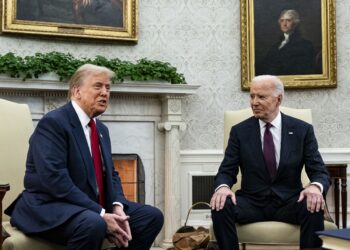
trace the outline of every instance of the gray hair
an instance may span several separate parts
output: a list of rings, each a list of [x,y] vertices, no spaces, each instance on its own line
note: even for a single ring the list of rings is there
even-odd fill
[[[107,67],[94,65],[92,64],[84,64],[77,69],[70,79],[69,82],[68,99],[70,100],[72,96],[74,88],[79,86],[83,84],[83,83],[86,78],[87,77],[91,75],[99,75],[104,74],[108,76],[110,80],[111,79],[115,77],[115,73]]]
[[[280,15],[279,19],[284,15],[288,15],[292,17],[295,25],[296,27],[300,22],[300,18],[299,14],[296,10],[292,9],[287,9],[289,10],[283,10]]]
[[[284,96],[284,87],[283,83],[277,76],[269,75],[258,75],[260,76],[255,76],[252,80],[252,82],[267,81],[273,82],[275,90],[274,91],[274,96],[282,95],[283,98]]]

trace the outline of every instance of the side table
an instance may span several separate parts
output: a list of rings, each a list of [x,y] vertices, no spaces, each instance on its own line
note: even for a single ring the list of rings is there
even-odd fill
[[[347,164],[326,164],[326,167],[330,174],[332,181],[333,186],[334,184],[334,191],[335,213],[335,222],[339,229],[340,202],[340,198],[341,197],[342,224],[342,228],[346,228],[347,226]],[[339,187],[339,186],[341,186],[341,192]]]
[[[2,201],[6,193],[10,188],[9,184],[1,184],[1,181],[0,184],[0,220],[1,224],[0,235],[0,249],[2,249],[2,245],[3,239],[2,234],[3,236],[2,227]]]

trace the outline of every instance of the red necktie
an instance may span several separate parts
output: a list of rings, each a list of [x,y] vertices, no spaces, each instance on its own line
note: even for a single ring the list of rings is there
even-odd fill
[[[275,176],[277,171],[276,166],[275,149],[272,135],[270,129],[273,126],[269,123],[267,123],[264,135],[263,148],[263,153],[266,166],[268,171],[271,178],[272,180]]]
[[[103,181],[103,177],[102,162],[99,144],[98,131],[97,133],[96,125],[93,119],[91,119],[88,125],[90,127],[91,131],[90,137],[91,147],[92,157],[94,165],[95,173],[97,184],[99,196],[99,203],[103,208],[104,204],[104,198]]]

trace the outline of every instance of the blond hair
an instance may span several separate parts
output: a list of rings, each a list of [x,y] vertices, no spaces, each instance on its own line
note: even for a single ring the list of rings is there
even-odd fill
[[[73,89],[83,84],[83,83],[86,78],[87,77],[91,75],[96,75],[105,74],[111,79],[115,77],[115,73],[107,67],[94,65],[95,64],[84,64],[78,68],[72,76],[69,81],[68,99],[70,100],[72,96],[73,92]]]

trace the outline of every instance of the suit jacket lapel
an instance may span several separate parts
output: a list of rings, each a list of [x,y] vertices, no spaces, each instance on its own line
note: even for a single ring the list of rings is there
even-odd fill
[[[71,103],[68,103],[68,111],[70,122],[72,126],[72,131],[79,149],[81,155],[83,159],[86,171],[88,178],[88,182],[94,191],[97,197],[97,191],[96,178],[95,176],[93,163],[90,151],[87,143],[86,138],[79,119]]]
[[[104,181],[104,185],[106,188],[106,190],[114,190],[112,191],[105,191],[106,206],[107,210],[112,208],[107,207],[115,201],[117,201],[116,200],[113,195],[116,191],[112,185],[113,181],[112,171],[114,168],[113,162],[111,160],[111,152],[109,140],[109,136],[105,129],[102,128],[101,123],[100,121],[96,119],[96,124],[98,132],[100,145],[101,153],[102,157],[105,176]]]
[[[110,152],[108,152],[105,137],[108,135],[103,134],[103,130],[102,130],[100,125],[100,121],[96,119],[96,124],[99,137],[99,140],[101,152],[103,162],[103,166],[106,168],[107,167],[106,164],[108,164],[107,161],[108,163],[107,159],[111,157]],[[110,171],[106,171],[104,172],[108,172]]]
[[[250,130],[249,128],[251,135],[249,144],[254,146],[252,146],[252,155],[256,156],[255,157],[255,159],[258,163],[257,165],[261,168],[264,173],[266,179],[270,179],[270,177],[267,171],[267,169],[265,163],[262,149],[261,134],[260,129],[259,120],[255,118],[253,123],[251,125]]]
[[[250,141],[251,145],[255,145],[252,148],[253,153],[258,157],[258,160],[263,160],[262,147],[260,129],[260,127],[258,119],[254,119],[254,121],[251,125],[250,132],[249,132],[251,136],[250,137]]]
[[[278,174],[282,172],[285,165],[284,163],[288,160],[289,154],[290,153],[291,137],[294,134],[293,127],[286,123],[289,123],[287,122],[286,121],[287,117],[282,113],[282,122],[281,141],[281,145],[280,160],[276,178],[278,175]]]

